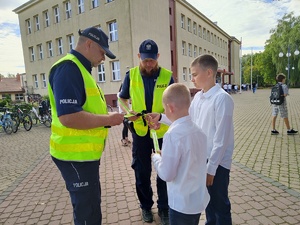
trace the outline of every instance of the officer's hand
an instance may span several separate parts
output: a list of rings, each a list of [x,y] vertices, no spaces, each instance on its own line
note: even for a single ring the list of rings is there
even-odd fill
[[[123,122],[124,118],[124,114],[123,113],[113,112],[109,112],[109,125],[112,126],[119,125]]]
[[[159,120],[160,118],[160,114],[158,113],[147,113],[145,116],[146,119],[148,123],[149,128],[151,129],[155,129],[155,130],[160,128]]]
[[[212,186],[213,184],[214,176],[209,174],[207,174],[206,185],[208,186]]]

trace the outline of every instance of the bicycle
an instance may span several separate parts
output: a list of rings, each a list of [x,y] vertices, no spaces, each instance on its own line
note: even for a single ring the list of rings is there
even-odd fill
[[[17,129],[18,129],[21,123],[22,123],[25,130],[27,131],[31,130],[32,126],[32,120],[29,114],[23,112],[18,105],[15,105],[13,109],[14,110],[12,116],[17,122]]]
[[[30,117],[32,118],[33,124],[37,124],[38,120],[41,124],[43,124],[47,127],[51,127],[52,118],[51,117],[51,109],[48,109],[44,107],[40,104],[39,107],[39,114],[33,105],[32,108],[29,113]]]
[[[0,123],[0,127],[1,125],[3,129],[6,134],[11,134],[12,132],[16,133],[18,129],[16,120],[12,118],[11,119],[10,111],[9,113],[8,108],[2,108],[2,109],[4,113],[2,114],[1,112]]]

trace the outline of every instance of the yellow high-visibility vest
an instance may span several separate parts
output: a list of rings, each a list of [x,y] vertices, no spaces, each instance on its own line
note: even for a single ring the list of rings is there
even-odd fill
[[[132,105],[132,110],[139,113],[146,110],[145,91],[142,76],[141,77],[139,66],[138,66],[131,69],[129,74],[130,78],[130,94]],[[153,100],[152,107],[152,112],[160,113],[164,112],[162,101],[162,96],[164,91],[168,86],[171,80],[172,72],[166,69],[162,68],[161,67],[160,72],[155,84]],[[133,122],[133,125],[136,133],[140,136],[145,136],[147,133],[149,128],[147,124],[145,125],[141,116],[140,118]],[[160,129],[156,130],[158,138],[162,138],[168,129],[168,126],[164,124],[160,124]]]
[[[52,120],[50,142],[50,154],[55,158],[66,161],[92,161],[99,160],[105,147],[105,143],[108,133],[108,129],[103,127],[95,128],[94,129],[80,130],[66,127],[61,124],[57,115],[56,105],[51,85],[49,83],[48,89],[52,115]],[[71,54],[67,54],[66,56],[56,62],[51,69],[56,65],[63,61],[70,60],[74,62],[79,68],[83,78],[86,95],[86,100],[83,106],[83,110],[95,114],[107,114],[106,102],[103,93],[91,75],[77,58]],[[69,79],[72,79],[71,75]]]

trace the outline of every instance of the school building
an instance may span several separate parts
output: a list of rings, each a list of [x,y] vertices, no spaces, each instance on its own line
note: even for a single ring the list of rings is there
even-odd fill
[[[190,88],[192,94],[196,92],[192,83],[189,67],[192,60],[200,54],[207,53],[216,57],[219,63],[217,82],[222,84],[223,82],[240,84],[240,41],[228,34],[193,6],[184,0],[59,0],[30,0],[12,11],[18,14],[20,27],[26,74],[24,81],[24,88],[27,94],[34,94],[47,95],[48,75],[51,65],[75,47],[78,36],[78,30],[93,26],[101,28],[109,37],[109,45],[111,50],[117,57],[113,60],[108,58],[100,65],[92,70],[92,75],[104,92],[108,104],[116,106],[116,95],[123,80],[126,72],[129,68],[139,65],[139,60],[137,56],[140,43],[146,39],[152,39],[158,44],[160,56],[159,61],[160,65],[173,71],[174,81],[183,83]]]

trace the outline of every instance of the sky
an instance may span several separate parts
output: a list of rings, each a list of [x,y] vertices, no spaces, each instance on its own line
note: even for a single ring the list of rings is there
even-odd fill
[[[294,11],[295,16],[300,16],[300,0],[209,0],[186,0],[203,14],[212,21],[217,23],[219,27],[231,36],[233,36],[242,41],[242,54],[252,53],[263,51],[265,42],[270,36],[270,30],[276,27],[278,20],[282,18],[284,14]],[[11,11],[28,1],[26,0],[0,0],[0,74],[7,76],[9,74],[25,73],[25,69],[23,55],[19,26],[18,15]]]

